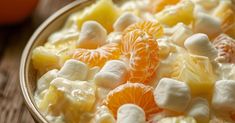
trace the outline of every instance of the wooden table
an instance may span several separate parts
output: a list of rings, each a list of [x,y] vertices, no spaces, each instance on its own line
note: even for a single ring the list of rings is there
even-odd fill
[[[34,122],[27,109],[25,105],[20,91],[19,82],[19,67],[21,54],[28,40],[37,27],[49,16],[57,10],[63,6],[73,1],[74,0],[41,0],[33,14],[30,17],[20,24],[8,26],[0,26],[0,123],[34,123]]]

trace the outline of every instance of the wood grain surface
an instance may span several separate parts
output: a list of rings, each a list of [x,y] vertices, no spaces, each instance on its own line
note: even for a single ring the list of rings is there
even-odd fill
[[[57,10],[67,4],[74,0],[41,0],[32,15],[22,23],[16,25],[4,26],[0,26],[0,123],[35,123],[28,111],[25,105],[20,91],[19,82],[19,67],[21,54],[28,40],[37,27],[49,16]]]

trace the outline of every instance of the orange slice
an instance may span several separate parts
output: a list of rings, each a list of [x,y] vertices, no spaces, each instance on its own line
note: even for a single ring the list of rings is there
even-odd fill
[[[215,47],[218,51],[218,57],[215,59],[220,62],[231,63],[235,63],[235,40],[227,35],[225,34],[220,34],[219,36],[214,39],[213,43]]]
[[[124,104],[133,104],[137,105],[142,108],[145,112],[147,119],[153,114],[155,114],[161,111],[161,110],[156,104],[154,100],[153,89],[151,86],[149,86],[139,83],[128,83],[121,85],[114,89],[115,90],[110,91],[105,100],[105,105],[111,110],[115,117],[117,116],[117,112],[118,108]]]
[[[144,31],[150,35],[155,38],[158,38],[163,35],[163,28],[158,22],[146,21],[142,21],[144,22],[139,22],[131,25],[125,29],[123,33],[125,34],[123,35],[125,35],[130,32],[136,30],[140,30]]]
[[[130,72],[129,82],[139,82],[148,83],[151,79],[155,72],[157,68],[159,63],[158,50],[158,43],[150,36],[145,32],[137,29],[128,33],[125,35],[124,36],[121,43],[121,52],[128,61]]]
[[[108,60],[111,60],[118,59],[120,55],[120,45],[116,43],[110,43],[96,49],[84,49],[80,48],[75,50],[70,53],[69,54],[72,59],[75,59],[83,62],[87,64],[91,67],[98,66],[102,67]]]

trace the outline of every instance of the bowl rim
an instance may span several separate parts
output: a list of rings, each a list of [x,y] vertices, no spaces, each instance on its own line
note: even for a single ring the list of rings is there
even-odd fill
[[[26,75],[28,70],[27,70],[29,65],[27,64],[29,61],[30,54],[32,50],[33,47],[37,41],[38,37],[42,34],[43,31],[47,29],[48,26],[61,16],[65,14],[72,9],[78,7],[83,4],[85,4],[92,1],[93,0],[78,0],[80,1],[75,1],[63,7],[57,11],[53,14],[40,25],[32,35],[29,40],[25,47],[21,56],[19,74],[20,84],[21,94],[23,95],[24,101],[25,104],[30,113],[33,117],[36,122],[43,123],[49,123],[46,119],[38,109],[36,105],[33,102],[34,99],[32,94],[30,92],[28,82],[28,76]]]

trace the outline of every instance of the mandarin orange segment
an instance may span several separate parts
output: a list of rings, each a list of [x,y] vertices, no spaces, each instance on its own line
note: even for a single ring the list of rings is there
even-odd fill
[[[229,63],[235,63],[235,40],[227,35],[225,34],[221,34],[215,38],[213,42],[214,45],[217,50],[218,50],[218,54],[216,60],[220,62]]]
[[[153,89],[151,86],[149,86],[139,83],[128,83],[121,85],[114,89],[115,90],[110,91],[106,98],[104,102],[107,107],[111,110],[115,117],[117,116],[117,112],[118,108],[124,104],[133,104],[137,105],[143,109],[147,118],[153,114],[155,114],[161,111],[161,110],[156,104],[154,100]]]
[[[96,49],[86,49],[80,48],[73,51],[69,53],[69,58],[75,59],[83,62],[87,64],[91,67],[98,66],[102,67],[107,61],[117,59],[119,58],[121,52],[120,51],[120,45],[116,43],[108,43],[110,44],[103,45],[103,46]]]
[[[135,30],[130,32],[125,35],[124,36],[121,43],[121,51],[125,58],[126,58],[130,61],[128,61],[130,72],[129,82],[139,82],[148,83],[151,79],[155,72],[157,68],[159,63],[158,50],[158,43],[150,36],[145,32],[140,30]]]
[[[132,31],[136,30],[140,30],[144,31],[150,35],[155,38],[158,38],[162,36],[163,34],[163,28],[158,22],[146,21],[142,21],[144,22],[139,22],[131,25],[125,29],[123,33],[124,33],[124,35]]]
[[[173,5],[177,4],[180,0],[151,0],[150,4],[152,5],[152,9],[151,7],[152,11],[153,12],[155,12],[153,13],[158,12],[164,9],[166,6]]]

